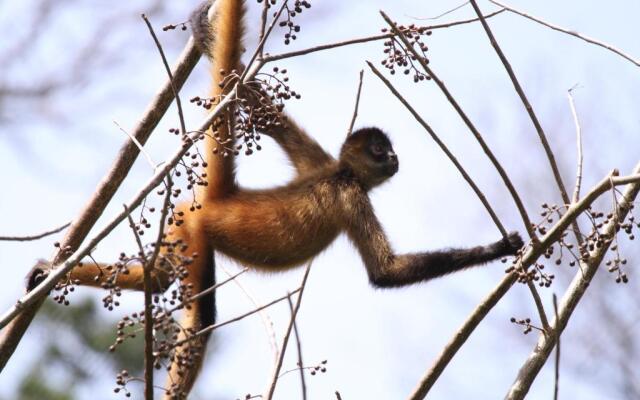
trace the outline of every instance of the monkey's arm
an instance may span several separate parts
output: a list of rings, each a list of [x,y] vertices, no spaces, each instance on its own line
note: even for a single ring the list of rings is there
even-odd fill
[[[313,139],[287,115],[282,114],[282,120],[280,125],[273,125],[264,130],[264,134],[273,138],[282,148],[286,153],[300,175],[313,171],[335,161],[335,159],[323,150],[321,146]]]
[[[366,266],[370,281],[374,286],[383,287],[397,287],[433,279],[450,273],[481,264],[509,255],[514,255],[523,244],[522,240],[517,232],[510,233],[508,238],[487,245],[461,249],[447,249],[435,251],[401,255],[395,255],[391,249],[389,243],[365,193],[359,193],[352,197],[353,214],[348,220],[347,233],[358,249]]]
[[[216,19],[216,24],[211,24],[207,16],[209,6],[209,2],[204,2],[192,13],[190,21],[196,46],[208,57],[214,66],[214,82],[221,82],[225,78],[224,74],[220,74],[220,68],[228,73],[233,69],[242,70],[239,60],[241,46],[240,41],[243,29],[241,22],[244,11],[243,2],[239,1],[229,6],[224,2],[217,8],[220,17]],[[284,114],[280,113],[281,117],[279,123],[271,123],[260,131],[264,134],[270,136],[281,146],[291,160],[299,174],[303,174],[335,160],[321,148],[319,144],[313,139],[289,117]],[[250,84],[240,90],[241,96],[245,98],[251,107],[265,107],[276,110],[269,97],[262,92],[257,84]],[[211,176],[215,176],[217,170],[221,169],[217,167],[208,169]],[[221,94],[218,85],[214,85],[214,96]],[[223,139],[228,136],[223,135]]]

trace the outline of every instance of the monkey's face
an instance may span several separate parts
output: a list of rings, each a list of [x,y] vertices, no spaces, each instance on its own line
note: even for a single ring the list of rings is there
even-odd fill
[[[341,155],[341,161],[349,165],[362,183],[369,187],[377,186],[392,176],[398,171],[399,165],[398,158],[387,135],[378,128],[365,128],[357,131],[348,137],[342,148]]]
[[[394,175],[399,170],[399,163],[398,158],[389,140],[386,135],[382,134],[383,135],[371,135],[368,140],[364,149],[365,157],[368,158],[367,165],[368,163],[371,171],[383,181]]]

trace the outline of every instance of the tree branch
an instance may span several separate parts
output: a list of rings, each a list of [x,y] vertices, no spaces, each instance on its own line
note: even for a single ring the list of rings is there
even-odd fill
[[[630,56],[621,50],[604,42],[591,38],[572,30],[566,29],[544,21],[531,15],[513,8],[495,0],[488,0],[492,3],[503,8],[501,11],[507,10],[543,25],[554,30],[576,37],[587,42],[606,49],[620,56],[634,64],[640,67],[640,61]]]
[[[596,247],[590,254],[586,261],[579,260],[583,273],[577,273],[562,299],[558,315],[552,323],[552,328],[549,335],[540,335],[537,344],[530,355],[521,368],[505,399],[510,400],[524,399],[531,386],[554,347],[557,339],[567,325],[568,321],[591,282],[612,242],[607,239],[601,247]],[[640,191],[640,181],[636,180],[627,187],[617,208],[618,212],[613,211],[613,217],[604,228],[603,236],[607,238],[613,238],[619,223],[624,220],[637,196]],[[580,203],[584,203],[584,199],[593,199],[597,197],[597,193],[606,191],[612,184],[616,184],[616,179],[607,177],[597,188],[588,193]],[[578,210],[572,205],[563,218],[574,215],[573,209]],[[640,174],[640,163],[634,168],[634,174]]]

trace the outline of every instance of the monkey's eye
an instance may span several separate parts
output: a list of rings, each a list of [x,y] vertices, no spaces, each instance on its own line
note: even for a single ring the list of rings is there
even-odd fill
[[[384,152],[384,147],[380,144],[374,144],[373,146],[372,144],[371,150],[374,155],[382,155]]]

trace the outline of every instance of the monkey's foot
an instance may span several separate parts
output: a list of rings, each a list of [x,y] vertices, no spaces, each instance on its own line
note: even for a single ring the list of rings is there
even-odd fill
[[[506,252],[511,255],[515,255],[519,249],[520,249],[525,245],[519,233],[515,231],[514,232],[510,232],[506,239],[503,239],[503,242],[506,248]]]
[[[26,276],[25,279],[25,283],[26,291],[29,292],[39,285],[49,274],[51,269],[50,263],[45,260],[39,260],[36,264]]]

